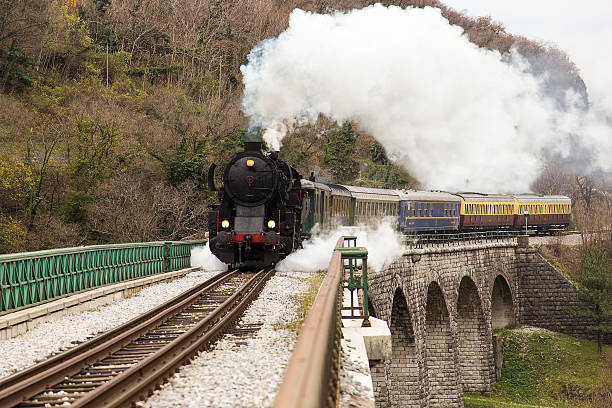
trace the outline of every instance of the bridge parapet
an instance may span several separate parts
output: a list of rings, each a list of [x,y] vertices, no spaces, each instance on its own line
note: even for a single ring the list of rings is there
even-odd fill
[[[455,244],[451,246],[441,245],[434,245],[420,248],[410,247],[404,251],[403,256],[431,254],[436,254],[455,253],[496,248],[515,248],[519,246],[516,240],[508,239],[506,240],[501,240],[493,242],[483,242],[479,243],[467,242],[463,243],[463,245]]]
[[[519,235],[514,231],[484,231],[480,232],[476,232],[449,234],[432,234],[410,235],[404,237],[404,245],[409,248],[446,247],[464,247],[467,245],[477,245],[495,243],[507,243],[505,242],[516,243],[527,237]]]

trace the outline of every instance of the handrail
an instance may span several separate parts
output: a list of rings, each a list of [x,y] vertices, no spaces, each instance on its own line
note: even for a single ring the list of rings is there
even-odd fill
[[[334,251],[329,266],[327,274],[321,285],[319,291],[304,323],[300,337],[291,359],[283,382],[276,397],[274,406],[280,408],[290,407],[299,408],[310,408],[335,407],[338,400],[338,376],[340,352],[339,348],[341,328],[341,287],[343,275],[343,270],[340,251]],[[344,241],[342,236],[335,246],[342,246]]]
[[[159,241],[140,243],[97,245],[0,255],[0,314],[30,306],[84,290],[164,272],[181,269],[190,266],[190,252],[193,247],[204,244],[205,240],[191,241]]]
[[[60,248],[27,252],[4,254],[0,254],[0,263],[11,261],[41,257],[52,255],[68,254],[77,253],[89,252],[104,249],[115,249],[132,248],[156,246],[162,246],[167,242],[172,242],[174,245],[179,244],[183,245],[186,244],[200,245],[205,244],[208,240],[189,240],[187,241],[156,241],[131,243],[109,244],[92,245],[84,246]]]
[[[517,237],[525,234],[515,231],[482,231],[480,232],[459,233],[445,234],[428,234],[408,235],[404,236],[404,244],[410,248],[418,248],[438,246],[460,246],[476,242],[484,242],[488,243],[495,242],[516,242]]]

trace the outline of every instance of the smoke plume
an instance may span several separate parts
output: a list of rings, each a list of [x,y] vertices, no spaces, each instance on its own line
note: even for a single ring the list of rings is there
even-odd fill
[[[209,246],[209,242],[207,242],[206,245],[192,248],[191,253],[190,261],[191,266],[197,266],[206,271],[225,271],[228,269],[227,265],[220,261],[210,250]]]
[[[384,265],[402,254],[403,248],[400,234],[395,230],[390,222],[383,222],[375,228],[370,226],[346,227],[339,228],[327,233],[313,235],[311,239],[303,242],[303,248],[291,254],[276,266],[276,271],[288,271],[315,272],[319,270],[327,270],[335,246],[339,238],[344,235],[353,235],[357,237],[357,245],[368,249],[368,267],[379,272]]]
[[[413,9],[375,5],[347,13],[320,15],[296,9],[291,14],[288,29],[277,37],[263,41],[250,52],[247,65],[241,67],[244,85],[243,109],[253,124],[267,129],[263,137],[273,148],[278,148],[287,130],[296,124],[315,123],[321,113],[339,122],[351,120],[378,140],[386,149],[391,159],[407,168],[429,188],[499,192],[525,192],[538,173],[544,151],[549,155],[569,156],[577,138],[582,148],[590,153],[591,163],[609,170],[612,151],[611,126],[594,111],[581,109],[580,96],[567,92],[568,111],[559,110],[558,105],[541,93],[540,79],[526,73],[525,62],[516,52],[508,59],[497,52],[481,49],[468,41],[461,28],[451,25],[435,8]]]

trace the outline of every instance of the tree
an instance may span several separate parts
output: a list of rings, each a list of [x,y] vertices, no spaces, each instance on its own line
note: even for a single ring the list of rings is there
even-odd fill
[[[594,325],[587,327],[591,331],[596,333],[599,353],[602,353],[602,338],[604,334],[612,332],[611,322],[612,314],[612,262],[611,255],[600,242],[595,241],[590,243],[583,252],[581,262],[581,272],[574,276],[578,291],[574,299],[579,303],[570,310],[575,317],[582,317],[594,321]]]

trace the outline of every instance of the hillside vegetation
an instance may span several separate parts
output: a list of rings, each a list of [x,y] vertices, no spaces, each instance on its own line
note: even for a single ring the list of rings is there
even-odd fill
[[[374,1],[327,1],[203,0],[199,1],[123,0],[77,0],[75,8],[57,0],[0,0],[0,253],[97,243],[195,238],[204,233],[207,205],[216,199],[205,187],[205,173],[212,162],[222,165],[240,148],[245,119],[240,110],[242,87],[239,68],[254,45],[266,38],[277,35],[287,27],[289,13],[296,7],[321,13],[370,5]],[[337,124],[322,119],[316,126],[300,128],[287,137],[280,154],[306,175],[314,169],[322,180],[386,187],[418,187],[418,181],[388,160],[383,148],[353,123]],[[504,27],[488,18],[470,19],[434,1],[385,2],[402,6],[439,6],[452,23],[462,25],[474,43],[505,53],[514,45],[530,60],[547,62],[533,65],[535,70],[546,70],[557,88],[570,87],[587,96],[575,66],[559,51],[506,33]]]
[[[612,406],[612,346],[606,345],[602,354],[598,356],[597,343],[541,329],[528,327],[520,327],[515,329],[501,331],[503,346],[503,362],[501,379],[495,384],[492,394],[487,396],[471,394],[465,396],[465,408],[495,408],[499,407],[518,408],[553,407],[582,408],[602,408]]]

